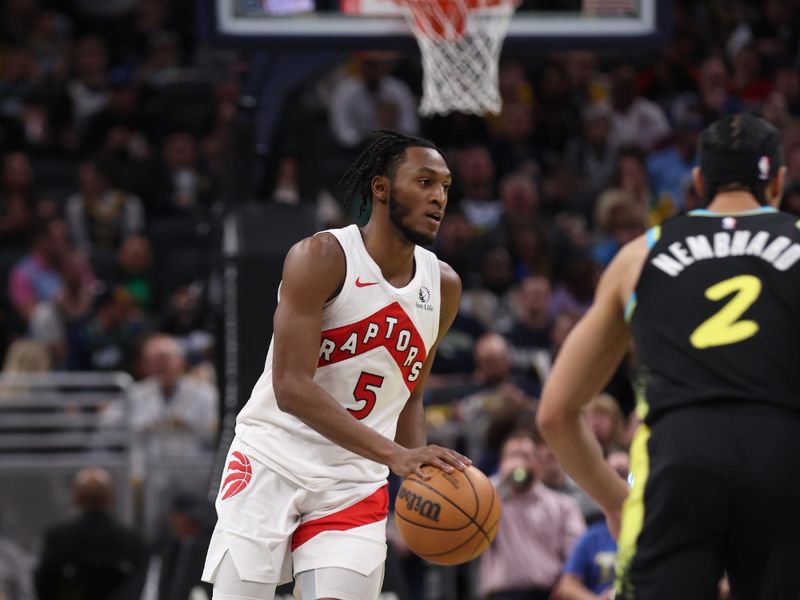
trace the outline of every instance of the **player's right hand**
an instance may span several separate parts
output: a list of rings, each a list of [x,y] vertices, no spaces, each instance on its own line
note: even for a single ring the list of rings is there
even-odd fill
[[[455,468],[463,470],[473,463],[470,459],[453,450],[434,445],[428,445],[423,447],[399,450],[388,465],[393,472],[399,476],[406,477],[412,474],[416,475],[421,479],[426,480],[430,477],[422,471],[422,465],[431,465],[449,473]]]

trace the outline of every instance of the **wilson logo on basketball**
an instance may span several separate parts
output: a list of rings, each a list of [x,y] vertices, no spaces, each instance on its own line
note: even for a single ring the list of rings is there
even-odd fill
[[[423,517],[438,522],[441,510],[440,504],[426,499],[419,495],[409,491],[405,488],[401,487],[398,493],[398,500],[402,500],[405,504],[407,509],[418,513]]]
[[[222,487],[224,492],[221,500],[225,500],[238,494],[246,488],[252,477],[252,468],[251,463],[248,457],[239,451],[232,452],[233,460],[228,463],[227,470],[227,475],[223,482]]]

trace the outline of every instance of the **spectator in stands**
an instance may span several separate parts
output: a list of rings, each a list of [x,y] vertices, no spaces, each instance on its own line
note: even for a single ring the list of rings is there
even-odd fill
[[[23,45],[13,46],[5,48],[3,64],[0,68],[0,114],[17,117],[21,115],[24,98],[33,90],[35,83],[35,63],[29,48]]]
[[[151,445],[157,443],[164,445],[165,452],[175,448],[182,452],[211,448],[218,425],[218,393],[212,385],[186,375],[183,350],[173,337],[156,332],[146,339],[142,347],[142,368],[145,378],[134,385],[130,395],[130,425],[144,444]],[[111,405],[105,410],[104,421],[114,424],[124,417],[125,407],[121,405]]]
[[[161,319],[160,330],[176,339],[184,352],[184,359],[190,374],[213,383],[215,379],[211,362],[214,343],[206,299],[201,286],[194,284],[180,285],[172,290],[163,304]]]
[[[579,179],[579,189],[596,194],[610,183],[613,176],[617,158],[618,146],[612,134],[612,112],[610,107],[603,103],[596,103],[585,108],[582,115],[582,136],[574,138],[567,146],[564,159]]]
[[[576,544],[568,559],[562,576],[554,593],[554,600],[613,600],[614,596],[613,584],[615,577],[615,568],[617,545],[610,533],[605,518],[589,527]],[[625,480],[628,476],[629,461],[626,452],[618,451],[608,456],[607,461]]]
[[[499,473],[493,480],[501,497],[502,515],[496,538],[480,559],[480,588],[482,595],[491,600],[549,600],[551,592],[576,541],[583,534],[585,527],[579,508],[572,498],[547,488],[542,482],[543,466],[541,456],[544,443],[528,430],[513,433],[506,441],[501,450]]]
[[[32,575],[33,559],[27,555],[21,547],[10,539],[0,535],[0,598],[11,600],[34,600],[35,596]]]
[[[3,375],[47,373],[51,370],[52,364],[47,347],[39,341],[23,338],[18,338],[11,343],[6,353],[2,371]],[[25,396],[30,392],[30,387],[21,382],[10,382],[0,385],[0,399],[18,396]]]
[[[29,253],[18,262],[12,269],[9,280],[9,297],[13,306],[24,322],[28,322],[37,303],[51,299],[60,291],[63,285],[61,274],[61,260],[69,248],[67,230],[64,222],[57,219],[44,219],[39,221],[33,234]]]
[[[68,18],[55,10],[40,6],[38,11],[33,19],[30,35],[26,40],[36,62],[36,70],[43,81],[50,83],[65,81],[68,75],[69,63],[69,44],[71,32],[71,24]]]
[[[493,247],[486,250],[480,262],[479,285],[472,289],[464,290],[462,296],[461,309],[479,320],[487,329],[496,330],[502,330],[507,327],[512,317],[512,305],[510,292],[515,282],[515,274],[512,258],[507,248],[503,247]]]
[[[536,389],[529,379],[513,372],[511,360],[511,349],[505,338],[496,333],[486,333],[477,340],[474,349],[474,360],[475,368],[470,382],[460,389],[462,399],[456,405],[456,415],[464,422],[464,436],[468,454],[477,456],[482,453],[487,429],[497,413],[504,411],[509,403],[521,406],[532,405]]]
[[[404,82],[390,75],[392,63],[388,57],[373,53],[363,55],[356,63],[357,73],[342,80],[334,90],[330,106],[330,120],[333,136],[340,145],[346,148],[356,148],[366,140],[374,129],[389,129],[410,135],[417,135],[419,127],[416,105],[410,90]]]
[[[0,245],[14,247],[24,246],[35,226],[37,214],[36,198],[33,191],[33,172],[30,160],[24,152],[10,152],[3,158],[0,170]]]
[[[712,55],[705,59],[700,66],[696,90],[679,95],[673,102],[671,110],[674,119],[678,121],[691,114],[700,115],[704,127],[721,117],[739,112],[741,108],[741,102],[739,98],[729,93],[729,80],[728,71],[723,59],[717,55]]]
[[[138,81],[142,82],[147,88],[157,89],[177,80],[181,74],[181,53],[180,42],[175,32],[165,31],[159,31],[149,34],[147,44],[147,54],[144,60],[139,66],[136,76]]]
[[[436,243],[436,253],[439,258],[451,265],[459,275],[465,288],[474,287],[478,282],[477,266],[481,252],[480,239],[464,213],[456,207],[448,208],[447,217],[442,223]]]
[[[189,493],[178,493],[173,501],[169,516],[169,531],[158,547],[149,564],[147,578],[157,586],[157,592],[151,596],[144,595],[142,600],[148,600],[152,597],[161,600],[191,600],[198,595],[198,590],[203,591],[206,597],[211,597],[211,585],[200,582],[214,521],[213,505]]]
[[[117,187],[114,166],[108,158],[88,160],[82,163],[79,170],[79,192],[73,195],[66,202],[65,213],[71,236],[77,246],[91,256],[95,250],[115,252],[124,238],[144,230],[144,211],[139,198]]]
[[[118,521],[112,512],[114,501],[113,480],[106,470],[98,468],[85,468],[77,473],[73,486],[73,502],[80,515],[75,519],[53,526],[44,533],[44,542],[38,566],[35,573],[35,583],[39,598],[56,600],[70,598],[111,598],[114,593],[120,591],[145,561],[146,555],[144,543],[138,534]]]
[[[93,317],[70,332],[67,362],[67,368],[71,370],[113,371],[130,370],[135,345],[140,336],[146,331],[147,325],[142,314],[137,309],[130,294],[122,286],[111,286],[100,293],[96,297]]]
[[[620,190],[629,193],[635,202],[648,215],[651,222],[655,223],[659,222],[660,215],[657,211],[656,200],[651,191],[645,162],[647,154],[636,147],[629,147],[620,149],[618,156],[613,187],[609,189]]]
[[[486,237],[492,245],[507,246],[510,242],[514,225],[521,223],[532,223],[537,220],[539,204],[539,190],[535,179],[529,173],[515,172],[506,175],[500,180],[499,189],[500,201],[502,205],[502,215],[497,224],[488,232]]]
[[[536,129],[535,136],[538,143],[550,153],[562,155],[568,140],[579,134],[580,130],[580,110],[573,98],[563,61],[560,59],[547,61],[540,73],[535,90]]]
[[[671,129],[668,121],[662,109],[655,103],[639,95],[634,70],[628,66],[620,66],[612,72],[611,93],[611,100],[613,112],[614,136],[619,146],[637,146],[646,151],[650,151],[670,135]]]
[[[60,145],[68,151],[77,150],[86,132],[86,128],[91,117],[105,108],[109,102],[110,94],[108,75],[108,51],[106,42],[102,37],[95,35],[86,35],[78,40],[75,45],[73,62],[74,76],[67,84],[58,111],[54,116],[56,121],[61,124],[60,135]]]
[[[732,92],[742,100],[745,109],[757,106],[764,101],[772,90],[772,82],[763,75],[762,58],[756,49],[754,45],[746,45],[737,51],[733,61],[734,70],[730,82]]]
[[[85,256],[80,250],[68,249],[62,258],[60,266],[60,275],[64,286],[51,298],[37,303],[31,317],[29,325],[29,333],[32,338],[46,345],[53,363],[58,369],[66,366],[69,339],[75,335],[77,331],[93,314],[97,289],[96,282],[88,276],[91,272]]]
[[[624,418],[617,400],[608,393],[601,393],[594,397],[587,405],[585,409],[586,421],[602,448],[605,456],[609,455],[623,446],[622,437],[625,425]]]
[[[190,215],[205,216],[213,198],[214,191],[212,178],[200,162],[198,142],[192,134],[186,131],[178,131],[168,134],[163,142],[162,161],[160,167],[154,175],[155,199],[149,213],[155,218],[172,215]]]
[[[601,195],[596,203],[594,220],[598,235],[591,248],[592,258],[604,267],[609,264],[620,248],[645,231],[646,223],[646,211],[630,192],[617,188],[612,188]]]
[[[515,370],[534,380],[536,384],[536,393],[544,380],[544,375],[549,369],[549,350],[553,316],[551,310],[551,283],[545,276],[534,275],[524,278],[515,294],[516,304],[516,317],[504,335],[510,344],[512,361]]]
[[[157,290],[152,271],[153,253],[151,241],[145,235],[136,234],[128,237],[123,241],[117,255],[117,265],[114,280],[129,292],[137,308],[148,314],[156,308]]]
[[[676,124],[674,134],[673,143],[662,150],[652,153],[646,160],[646,167],[651,189],[655,200],[655,209],[658,214],[659,222],[683,211],[683,190],[691,178],[691,171],[697,165],[696,154],[696,143],[702,124],[698,116],[691,117],[687,116]]]
[[[551,299],[553,314],[559,314],[565,312],[577,314],[583,314],[593,302],[594,292],[602,270],[601,265],[585,253],[579,252],[566,258],[562,266],[561,276],[554,285]]]
[[[534,141],[535,123],[534,109],[529,104],[520,101],[504,103],[500,117],[499,128],[491,145],[491,152],[500,177],[516,171],[523,172],[532,176],[538,174],[544,150]]]
[[[479,144],[475,144],[459,151],[456,158],[455,165],[456,174],[453,178],[457,181],[460,197],[458,203],[460,208],[464,213],[473,227],[480,233],[484,233],[499,223],[503,212],[503,206],[497,197],[495,189],[495,180],[496,170],[491,154],[485,146]]]
[[[514,223],[510,231],[510,237],[508,246],[512,253],[514,261],[514,275],[517,282],[527,277],[535,275],[550,278],[554,268],[554,251],[550,230],[540,222],[527,220],[521,220]]]

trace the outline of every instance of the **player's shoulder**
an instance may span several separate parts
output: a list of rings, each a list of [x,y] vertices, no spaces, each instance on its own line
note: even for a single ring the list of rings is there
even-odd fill
[[[621,247],[610,263],[606,273],[610,278],[619,277],[626,280],[632,273],[637,276],[652,247],[653,234],[652,230],[648,230],[647,232],[637,237]]]
[[[441,286],[443,295],[447,294],[460,295],[462,287],[462,283],[460,277],[452,267],[447,263],[441,260],[437,259],[439,263],[440,269]]]
[[[283,281],[284,285],[291,281],[327,288],[334,285],[338,287],[345,276],[346,270],[346,259],[344,250],[338,240],[332,233],[322,232],[315,235],[307,237],[294,244],[290,249],[285,260],[283,272]]]
[[[643,267],[650,251],[651,246],[649,232],[639,236],[622,247],[614,257],[602,276],[598,288],[597,298],[601,300],[606,298],[615,303],[620,303],[624,306],[636,286]]]
[[[309,263],[309,265],[321,268],[328,268],[339,264],[344,265],[345,259],[344,250],[336,236],[329,232],[325,231],[305,238],[294,244],[286,256],[296,262]]]

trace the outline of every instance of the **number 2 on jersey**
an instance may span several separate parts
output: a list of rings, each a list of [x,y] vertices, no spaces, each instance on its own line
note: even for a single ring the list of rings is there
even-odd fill
[[[718,282],[705,290],[705,297],[713,301],[718,301],[730,295],[736,293],[724,306],[696,328],[690,336],[690,341],[693,346],[699,349],[736,343],[753,336],[759,329],[759,325],[753,320],[738,320],[745,311],[754,303],[760,294],[762,287],[761,281],[757,277],[750,275],[741,275]]]
[[[364,403],[359,409],[347,409],[353,417],[359,420],[366,418],[373,411],[377,399],[376,392],[382,385],[384,377],[370,373],[362,371],[356,384],[353,394],[356,401]]]

